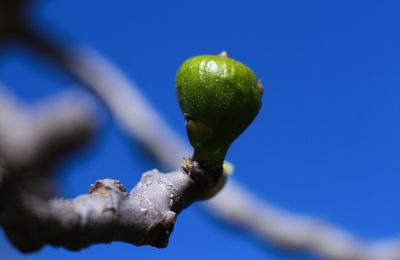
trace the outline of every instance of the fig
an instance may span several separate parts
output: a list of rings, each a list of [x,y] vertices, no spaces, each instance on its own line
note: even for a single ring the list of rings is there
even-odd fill
[[[219,55],[202,55],[193,57],[186,60],[180,67],[176,76],[176,92],[179,104],[186,121],[186,128],[189,140],[194,149],[192,160],[206,162],[209,164],[222,164],[228,149],[232,143],[250,124],[254,119],[260,110],[263,88],[255,73],[249,68],[243,64],[229,57],[224,52]]]

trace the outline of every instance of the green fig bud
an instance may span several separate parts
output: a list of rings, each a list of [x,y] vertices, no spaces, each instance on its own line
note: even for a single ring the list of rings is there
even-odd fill
[[[193,160],[206,162],[212,164],[222,164],[228,149],[232,142],[246,129],[256,116],[261,106],[262,86],[260,82],[253,71],[242,63],[230,58],[224,52],[219,55],[203,55],[190,58],[183,63],[177,72],[176,81],[176,89],[178,100],[186,121],[186,127],[189,140],[194,149]]]

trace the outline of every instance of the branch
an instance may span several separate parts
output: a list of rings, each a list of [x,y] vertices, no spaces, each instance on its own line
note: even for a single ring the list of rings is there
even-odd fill
[[[178,213],[196,199],[195,194],[199,194],[200,188],[190,176],[181,171],[164,174],[155,170],[145,173],[138,184],[128,193],[119,181],[110,179],[99,180],[91,186],[89,194],[82,195],[72,200],[54,199],[46,201],[27,193],[16,186],[3,189],[1,193],[2,201],[0,205],[1,219],[0,223],[4,228],[9,239],[17,248],[24,252],[30,252],[38,250],[46,244],[65,247],[71,250],[78,250],[95,243],[108,243],[114,241],[122,241],[138,245],[150,245],[158,247],[166,247]]]
[[[116,68],[109,62],[91,49],[80,46],[66,46],[61,42],[47,36],[34,28],[25,28],[19,37],[22,42],[31,50],[62,68],[65,72],[77,80],[99,99],[117,120],[120,126],[132,139],[137,140],[144,145],[148,152],[156,156],[157,160],[171,169],[175,169],[178,167],[182,157],[191,153],[191,149],[187,149],[183,142],[174,131],[172,131],[159,115],[145,99],[139,89]],[[169,147],[165,149],[161,147]]]
[[[259,237],[263,241],[274,242],[282,247],[298,250],[303,250],[330,259],[400,259],[400,242],[396,240],[390,241],[365,242],[338,228],[327,224],[317,219],[293,215],[277,208],[264,201],[262,202],[256,199],[237,184],[230,181],[219,195],[205,204],[207,208],[226,221],[244,229]],[[128,81],[121,73],[102,57],[87,49],[72,49],[54,41],[32,30],[27,30],[22,39],[40,53],[60,65],[69,73],[75,77],[96,95],[111,111],[122,127],[131,138],[137,139],[152,153],[155,158],[168,167],[175,168],[181,156],[187,153],[188,149],[167,126],[153,109],[144,99],[135,86]],[[241,207],[231,207],[228,205],[238,205],[238,200]]]
[[[340,228],[327,223],[315,217],[305,216],[294,214],[274,206],[256,197],[247,191],[237,183],[231,180],[225,188],[212,199],[204,203],[217,217],[223,219],[232,225],[238,227],[254,234],[257,238],[266,243],[273,243],[278,246],[285,249],[309,252],[324,259],[357,260],[396,260],[400,259],[400,239],[393,239],[378,241],[365,241]]]
[[[48,199],[51,194],[41,191],[53,188],[48,181],[54,159],[62,155],[73,146],[80,144],[92,133],[93,121],[85,107],[79,105],[79,101],[75,99],[75,103],[66,102],[65,97],[54,104],[47,102],[42,113],[29,109],[30,114],[3,94],[0,98],[0,141],[0,223],[12,244],[23,252],[33,252],[48,244],[64,247],[75,251],[96,243],[108,243],[114,241],[122,241],[138,245],[150,245],[158,247],[166,247],[178,213],[193,202],[208,195],[210,187],[215,187],[222,174],[222,168],[208,168],[196,162],[186,159],[181,170],[165,174],[155,170],[145,173],[138,184],[128,193],[119,181],[110,179],[101,180],[91,185],[89,194],[82,195],[72,200],[58,199]]]
[[[19,188],[43,199],[53,197],[56,193],[52,173],[53,167],[65,154],[77,149],[89,139],[97,128],[97,123],[93,118],[93,109],[80,97],[69,94],[65,94],[50,98],[45,102],[27,107],[19,104],[0,84],[0,193],[3,189],[14,187],[17,182]],[[1,196],[0,204],[9,203],[5,196]]]
[[[267,244],[274,243],[280,247],[292,250],[304,251],[324,258],[350,260],[400,260],[400,239],[367,242],[341,229],[316,218],[296,215],[271,205],[268,201],[258,199],[234,181],[229,180],[222,191],[204,204],[213,214],[236,227],[246,230]],[[172,168],[176,167],[182,155],[187,154],[190,150],[165,123],[158,114],[145,99],[134,84],[126,79],[122,73],[103,57],[88,48],[63,48],[54,44],[53,48],[58,48],[58,52],[69,58],[67,62],[60,60],[62,66],[82,82],[108,107],[128,135],[133,139],[137,139],[152,153],[153,157],[166,166]]]
[[[59,95],[39,104],[27,107],[21,105],[0,85],[0,159],[14,175],[27,174],[34,172],[43,174],[49,171],[49,165],[70,151],[74,150],[89,139],[97,128],[97,123],[94,119],[94,113],[92,107],[88,106],[87,102],[83,99],[76,95],[67,94]]]

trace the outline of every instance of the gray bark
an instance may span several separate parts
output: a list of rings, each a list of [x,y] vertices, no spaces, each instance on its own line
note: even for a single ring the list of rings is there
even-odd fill
[[[153,170],[144,174],[138,184],[128,193],[124,187],[119,181],[111,179],[100,180],[90,186],[90,193],[79,196],[72,200],[58,199],[46,200],[25,191],[14,184],[9,185],[1,190],[0,217],[0,223],[4,229],[10,241],[19,249],[24,252],[30,252],[38,250],[44,245],[49,244],[56,246],[62,246],[71,250],[77,250],[96,243],[109,243],[113,241],[122,241],[138,245],[150,245],[161,248],[166,247],[178,213],[193,202],[202,189],[190,176],[183,171],[177,171],[166,174],[161,173],[157,170]]]

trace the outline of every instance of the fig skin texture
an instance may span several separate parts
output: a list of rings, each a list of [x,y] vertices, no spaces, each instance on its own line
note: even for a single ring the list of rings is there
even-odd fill
[[[193,160],[207,162],[211,164],[219,164],[223,162],[227,151],[232,142],[247,128],[254,119],[261,107],[262,85],[253,71],[243,64],[226,56],[226,52],[219,55],[201,55],[190,58],[183,63],[177,72],[176,81],[176,91],[179,103],[186,120],[186,127],[190,143],[194,149]]]

